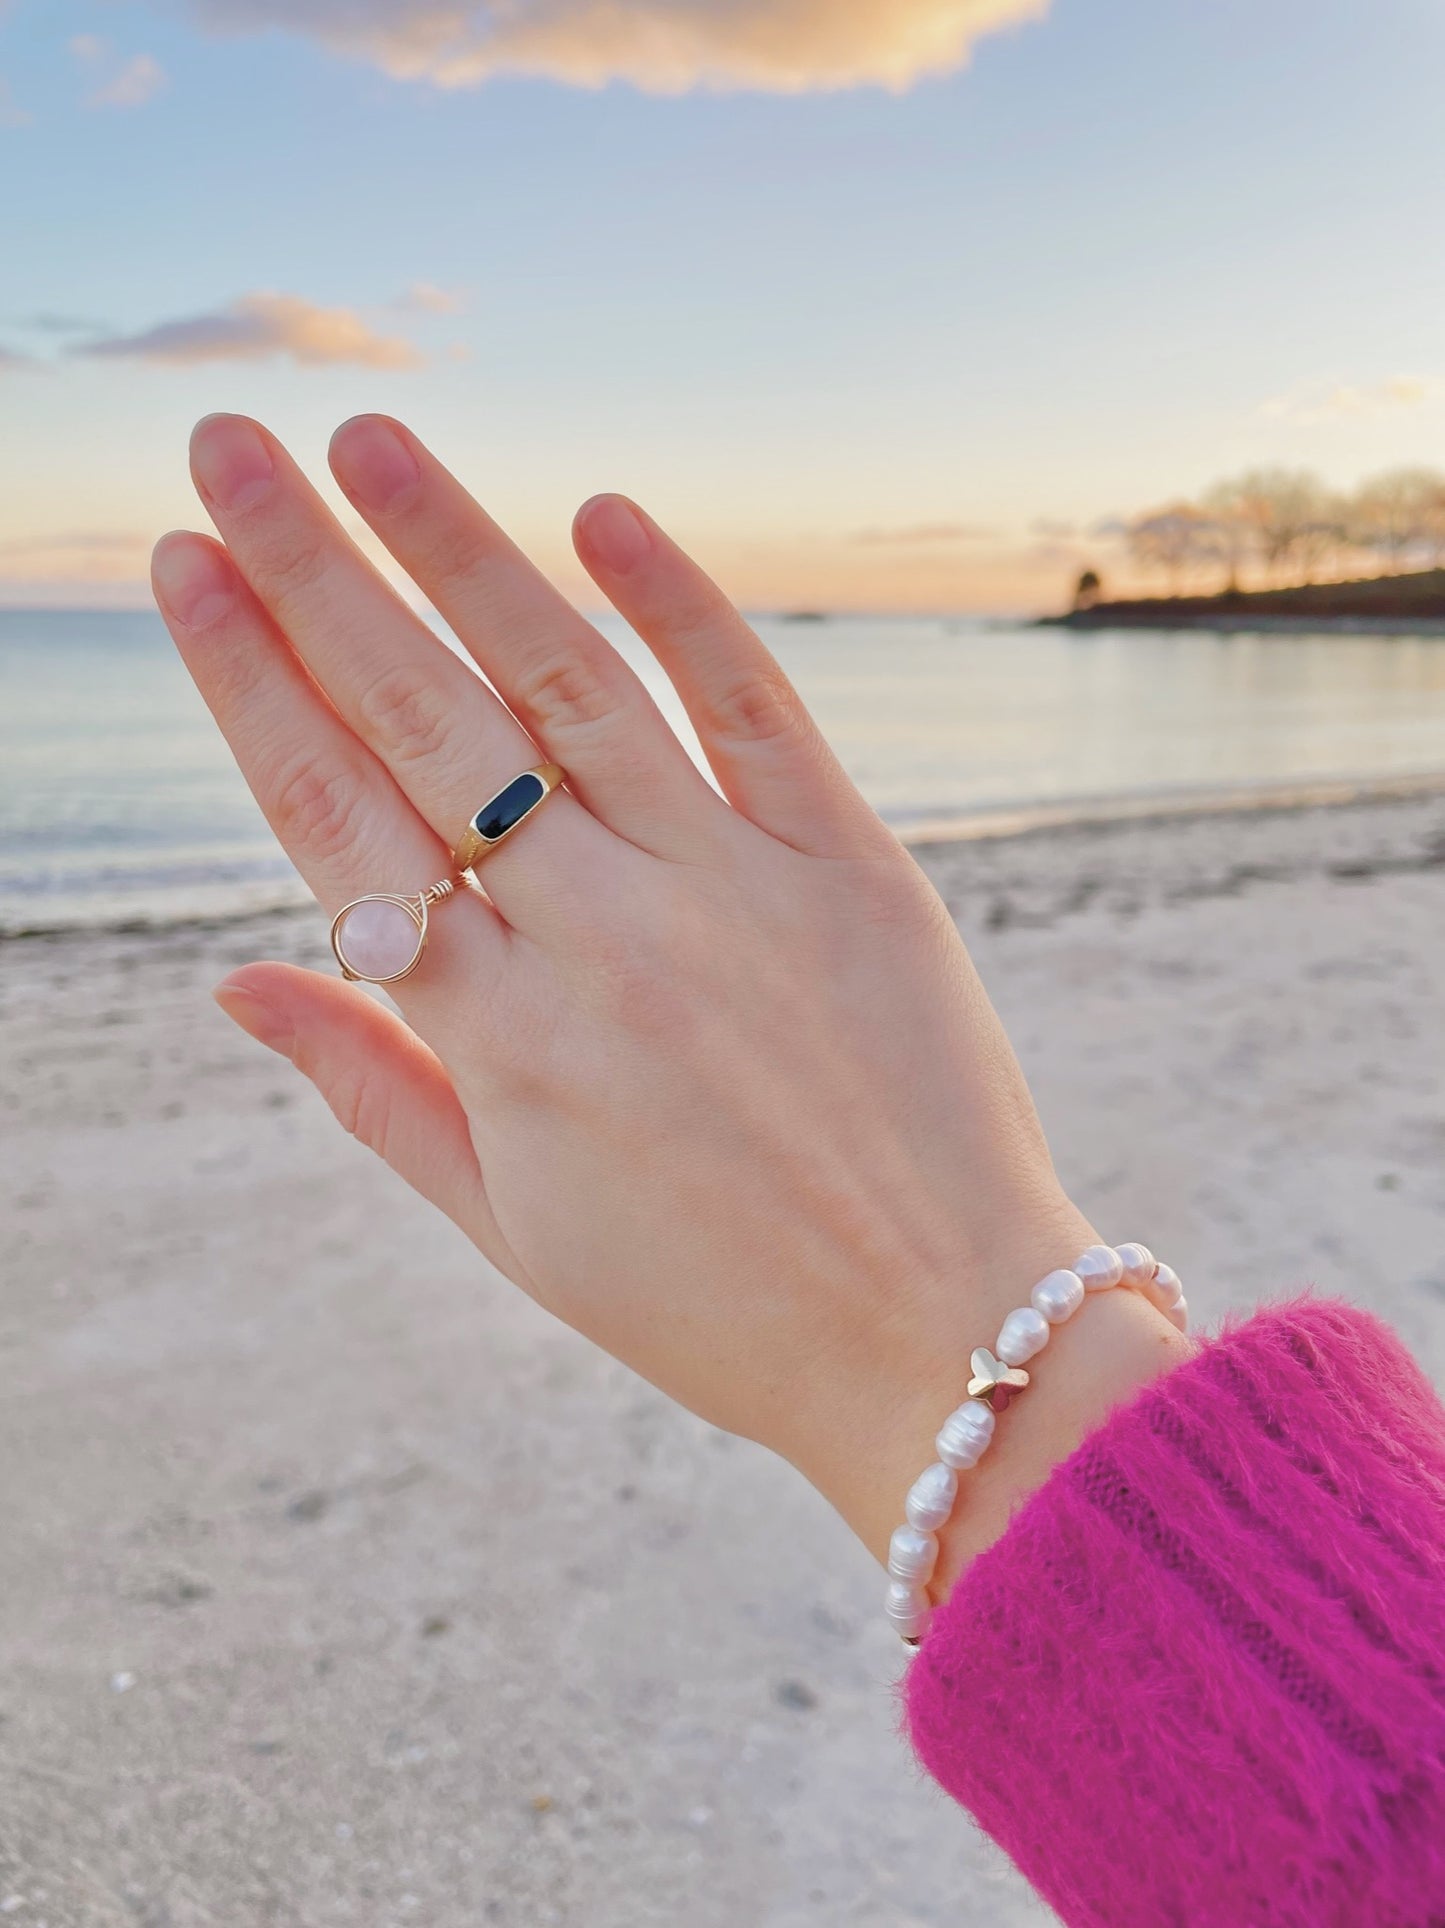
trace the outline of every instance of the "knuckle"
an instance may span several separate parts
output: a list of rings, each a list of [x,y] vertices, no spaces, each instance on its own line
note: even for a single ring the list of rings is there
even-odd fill
[[[317,860],[327,861],[346,855],[357,842],[360,790],[350,772],[320,769],[308,761],[282,775],[275,792],[271,816],[283,844],[292,851],[301,850]]]
[[[322,532],[310,529],[298,531],[288,531],[284,541],[278,541],[270,550],[258,571],[266,598],[283,618],[288,610],[312,600],[332,561],[332,547]]]
[[[426,573],[440,587],[461,590],[474,597],[485,582],[486,546],[475,529],[466,524],[438,519],[426,532]]]
[[[244,714],[250,705],[259,703],[262,707],[275,677],[275,660],[266,627],[259,621],[236,622],[232,628],[223,617],[215,630],[205,664],[207,698],[217,715],[228,719]]]
[[[528,714],[545,731],[557,732],[584,729],[603,723],[615,715],[619,706],[617,696],[607,679],[582,651],[571,648],[553,655],[543,656],[520,672],[517,679],[518,697]]]
[[[365,731],[398,763],[412,763],[436,756],[446,747],[450,733],[450,716],[439,691],[406,671],[387,670],[369,685],[358,702]]]
[[[931,941],[941,936],[951,939],[955,934],[953,921],[933,885],[912,857],[896,843],[892,850],[882,849],[877,857],[866,856],[854,862],[856,886],[849,894],[852,923],[877,931],[903,947]]]
[[[608,1023],[629,1037],[680,1046],[699,1015],[696,987],[704,978],[694,966],[690,943],[679,932],[620,931],[611,942],[603,938],[591,957]]]
[[[713,695],[711,706],[714,728],[720,736],[739,741],[768,742],[797,732],[801,721],[801,706],[795,693],[779,669],[754,670],[730,683],[722,685]]]
[[[666,976],[635,968],[615,975],[608,986],[608,1007],[614,1023],[629,1037],[666,1047],[670,1055],[681,1052],[695,1024],[695,1009]]]
[[[327,1101],[334,1115],[347,1133],[384,1159],[387,1153],[391,1124],[391,1097],[385,1082],[362,1068],[335,1081],[326,1092]]]

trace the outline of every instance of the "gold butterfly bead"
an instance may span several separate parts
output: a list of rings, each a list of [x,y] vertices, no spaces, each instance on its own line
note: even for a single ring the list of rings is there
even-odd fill
[[[1011,1399],[1030,1384],[1030,1376],[1025,1369],[1003,1365],[988,1348],[981,1347],[972,1351],[970,1364],[973,1376],[967,1387],[968,1398],[983,1400],[995,1413],[1005,1410]]]

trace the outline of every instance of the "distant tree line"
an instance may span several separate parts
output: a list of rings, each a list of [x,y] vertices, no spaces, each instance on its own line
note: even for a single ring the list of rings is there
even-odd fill
[[[1351,493],[1334,492],[1308,471],[1264,467],[1216,484],[1195,501],[1182,500],[1141,513],[1122,529],[1133,563],[1152,574],[1162,575],[1175,593],[1186,582],[1228,589],[1246,586],[1290,587],[1362,573],[1386,574],[1445,565],[1445,475],[1427,468],[1397,468],[1369,478]]]

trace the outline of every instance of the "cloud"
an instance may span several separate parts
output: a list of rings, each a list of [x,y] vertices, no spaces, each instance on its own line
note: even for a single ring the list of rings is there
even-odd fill
[[[120,59],[108,41],[89,33],[72,36],[69,45],[71,53],[97,77],[97,84],[86,105],[131,108],[145,105],[166,85],[167,75],[153,56],[143,53]]]
[[[397,305],[402,310],[419,311],[437,314],[456,314],[462,311],[463,303],[460,296],[430,283],[418,282],[412,284]]]
[[[158,62],[150,55],[138,54],[126,61],[110,80],[102,85],[92,97],[91,104],[121,107],[136,107],[146,104],[165,86],[167,77]]]
[[[787,93],[876,85],[898,91],[925,77],[954,71],[966,65],[976,40],[994,31],[1045,15],[1050,0],[189,0],[190,9],[204,24],[223,31],[289,30],[307,34],[337,52],[364,59],[396,77],[461,88],[506,75],[538,76],[588,88],[621,79],[650,92],[673,94],[695,88],[760,90]]]
[[[48,335],[63,334],[93,334],[105,331],[107,324],[93,318],[75,316],[49,311],[42,311],[12,318],[11,324],[26,331]]]
[[[144,531],[82,529],[0,543],[0,561],[5,561],[84,557],[112,560],[148,553],[154,538]]]
[[[418,367],[424,359],[411,342],[377,333],[353,310],[320,307],[297,296],[262,292],[243,297],[217,310],[158,324],[137,334],[115,335],[75,345],[69,353],[99,359],[131,359],[173,364],[186,364],[285,357],[306,366],[347,364],[382,369]]]
[[[36,533],[0,543],[0,604],[117,606],[144,605],[148,555],[155,531],[86,529]]]
[[[1338,384],[1332,387],[1300,390],[1264,402],[1259,412],[1266,417],[1299,425],[1313,425],[1349,417],[1377,416],[1421,407],[1445,397],[1445,381],[1402,374],[1372,385]]]
[[[862,547],[944,545],[990,539],[999,536],[1001,531],[994,527],[958,522],[934,522],[891,528],[867,528],[853,532],[848,539],[853,545]]]
[[[33,358],[0,345],[0,372],[25,368],[33,366]]]

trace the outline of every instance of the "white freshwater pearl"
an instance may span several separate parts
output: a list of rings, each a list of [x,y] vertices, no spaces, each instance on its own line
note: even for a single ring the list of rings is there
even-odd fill
[[[1183,1296],[1182,1285],[1176,1273],[1167,1265],[1161,1263],[1156,1266],[1155,1274],[1143,1289],[1145,1297],[1162,1311],[1167,1313]]]
[[[1188,1308],[1186,1300],[1182,1292],[1172,1306],[1167,1309],[1166,1315],[1179,1331],[1188,1332]]]
[[[1147,1247],[1137,1243],[1126,1243],[1117,1248],[1117,1254],[1122,1266],[1122,1281],[1124,1285],[1137,1290],[1146,1286],[1154,1274],[1156,1261]]]
[[[1031,1294],[1032,1307],[1051,1324],[1060,1324],[1069,1319],[1082,1303],[1085,1296],[1085,1284],[1075,1271],[1062,1269],[1052,1272],[1036,1284]]]
[[[925,1469],[912,1486],[905,1501],[905,1514],[909,1524],[921,1532],[931,1532],[948,1521],[956,1499],[958,1482],[956,1472],[946,1464],[936,1462]]]
[[[931,1533],[924,1533],[909,1525],[901,1525],[891,1536],[887,1566],[889,1574],[898,1581],[918,1586],[924,1586],[934,1573],[939,1550],[937,1538]]]
[[[895,1580],[888,1585],[884,1611],[889,1621],[904,1640],[919,1639],[927,1628],[930,1612],[927,1596],[920,1588]]]
[[[991,1408],[982,1400],[971,1400],[964,1403],[946,1420],[935,1441],[935,1449],[941,1462],[957,1470],[967,1470],[977,1464],[993,1437],[996,1417]]]
[[[1089,1247],[1074,1264],[1073,1270],[1082,1280],[1087,1291],[1097,1291],[1112,1288],[1122,1280],[1123,1267],[1118,1254],[1111,1248],[1101,1244]]]
[[[1008,1366],[1021,1366],[1043,1349],[1050,1336],[1049,1321],[1038,1311],[1031,1306],[1012,1310],[1004,1320],[994,1350],[998,1359]]]

